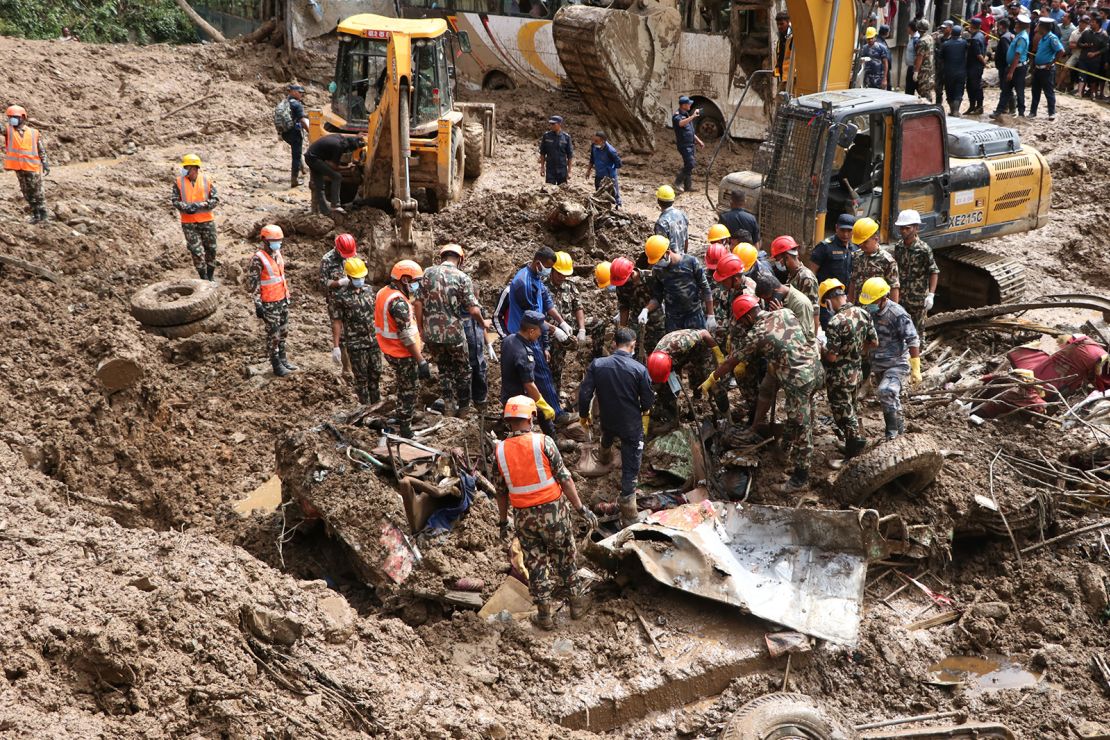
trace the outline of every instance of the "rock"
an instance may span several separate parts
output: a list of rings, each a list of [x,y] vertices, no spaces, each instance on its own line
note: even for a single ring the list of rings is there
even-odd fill
[[[1052,667],[1061,666],[1076,666],[1080,661],[1075,655],[1062,645],[1053,643],[1049,643],[1032,653],[1030,660],[1031,667],[1037,670],[1043,671]]]
[[[157,588],[152,582],[149,577],[144,576],[131,580],[128,585],[136,588],[141,591],[148,592],[156,590]]]
[[[303,635],[304,629],[303,623],[288,613],[284,613],[258,605],[242,605],[240,614],[244,625],[252,635],[266,642],[284,645],[292,645]]]
[[[1009,617],[1011,610],[1008,604],[1001,602],[987,602],[973,605],[971,608],[971,614],[975,616],[994,620],[995,621],[1002,621]]]
[[[317,603],[324,626],[324,636],[327,643],[340,644],[345,642],[355,633],[357,616],[356,612],[343,597],[336,595],[331,595],[318,599]]]
[[[508,731],[501,723],[494,722],[486,726],[485,731],[486,736],[492,740],[506,740],[508,737]]]
[[[1080,566],[1078,576],[1079,586],[1084,594],[1087,605],[1098,615],[1105,610],[1110,602],[1107,591],[1102,567],[1094,563],[1087,562]]]
[[[113,356],[101,360],[97,367],[96,375],[108,392],[123,390],[132,386],[143,376],[143,367],[133,358],[122,356]]]

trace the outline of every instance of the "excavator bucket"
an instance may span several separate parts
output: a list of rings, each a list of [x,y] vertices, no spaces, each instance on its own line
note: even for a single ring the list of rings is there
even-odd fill
[[[666,102],[660,98],[681,32],[680,15],[675,7],[669,7],[652,0],[645,0],[637,11],[619,8],[629,0],[618,0],[612,5],[597,7],[582,5],[564,5],[553,18],[553,36],[560,61],[570,81],[610,135],[625,138],[634,152],[651,152],[654,148],[654,128],[661,120],[660,110],[666,110]]]

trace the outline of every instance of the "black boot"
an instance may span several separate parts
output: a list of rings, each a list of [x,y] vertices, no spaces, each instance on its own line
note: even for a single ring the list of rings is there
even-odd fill
[[[788,480],[782,487],[782,492],[786,493],[795,492],[807,488],[809,484],[808,470],[801,468],[795,468],[791,476]]]
[[[884,409],[883,413],[885,425],[885,439],[892,440],[898,436],[899,432],[900,421],[898,412],[891,409]]]
[[[866,448],[866,440],[862,438],[849,438],[845,445],[845,458],[851,458],[861,453]]]
[[[195,268],[198,275],[199,279],[203,280],[207,279],[205,266],[202,265]]]
[[[208,264],[205,269],[206,274],[205,279],[212,282],[213,278],[215,269],[215,264]]]
[[[286,354],[284,347],[280,351],[279,349],[278,359],[283,366],[290,372],[298,370],[298,367],[292,364],[289,360]]]
[[[278,377],[284,377],[290,374],[292,372],[284,365],[283,365],[278,357],[274,355],[271,359],[273,374]]]

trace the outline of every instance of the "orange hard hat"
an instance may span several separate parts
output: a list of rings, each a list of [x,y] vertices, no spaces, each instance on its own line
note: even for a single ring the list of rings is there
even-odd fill
[[[335,239],[335,248],[338,253],[346,259],[355,256],[357,249],[357,243],[353,235],[346,233],[341,233]]]
[[[740,319],[754,308],[758,306],[759,300],[754,296],[745,294],[737,297],[732,304],[732,313],[735,320]]]
[[[611,270],[612,264],[608,261],[604,261],[597,264],[594,271],[595,281],[598,289],[605,289],[609,287],[611,282]]]
[[[26,117],[27,115],[26,110],[22,107],[18,105],[10,105],[6,110],[5,116],[10,117]]]
[[[530,419],[536,412],[537,407],[535,401],[530,397],[523,395],[517,395],[509,398],[506,402],[503,412],[503,417],[507,418]]]
[[[771,244],[771,256],[774,258],[784,253],[798,249],[798,244],[792,236],[784,235],[774,239]]]
[[[672,370],[673,365],[671,356],[665,352],[656,350],[652,352],[648,357],[647,366],[649,376],[653,383],[662,383],[666,382]]]
[[[260,232],[261,239],[266,241],[277,240],[282,240],[284,237],[283,231],[280,226],[270,224],[263,227]]]
[[[705,266],[711,270],[715,270],[719,263],[725,256],[729,254],[727,247],[720,243],[715,242],[708,245],[705,257]]]
[[[718,262],[714,272],[713,277],[716,282],[724,282],[736,275],[743,273],[743,267],[740,258],[733,254],[726,254]]]
[[[737,245],[733,248],[732,253],[740,259],[743,267],[742,272],[748,272],[754,265],[758,258],[758,251],[751,243],[742,243]]]
[[[419,264],[412,260],[405,259],[398,262],[392,268],[390,275],[391,279],[398,281],[403,277],[407,276],[414,280],[421,278],[423,274],[423,269]]]
[[[441,258],[446,254],[452,254],[457,256],[461,263],[465,256],[463,248],[459,245],[454,243],[449,243],[440,248],[439,254]]]
[[[619,287],[625,284],[635,270],[635,266],[631,259],[620,257],[613,261],[610,270],[610,279],[612,284]]]

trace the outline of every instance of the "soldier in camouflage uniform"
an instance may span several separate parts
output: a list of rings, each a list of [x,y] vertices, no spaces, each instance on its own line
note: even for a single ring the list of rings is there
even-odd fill
[[[857,455],[867,446],[861,433],[856,406],[856,393],[862,381],[862,357],[879,343],[872,319],[866,310],[848,303],[842,281],[833,278],[821,283],[821,303],[832,315],[825,332],[826,344],[821,350],[826,372],[826,388],[830,408],[834,421],[845,440],[845,453],[848,458]]]
[[[351,234],[342,233],[336,236],[333,248],[324,254],[321,260],[319,271],[321,286],[325,296],[329,320],[333,322],[336,318],[335,307],[335,298],[338,291],[349,284],[350,279],[345,271],[344,264],[345,260],[355,257],[357,253],[357,242]]]
[[[281,252],[284,231],[278,226],[271,224],[263,227],[260,234],[263,245],[252,257],[248,267],[247,276],[248,287],[253,299],[256,316],[264,321],[266,332],[266,345],[274,374],[282,378],[298,368],[288,360],[286,353],[286,337],[288,329],[289,304],[284,262]]]
[[[393,369],[396,381],[397,417],[400,435],[412,438],[412,421],[415,413],[420,380],[430,379],[430,368],[422,353],[422,342],[413,316],[412,297],[417,290],[416,285],[423,275],[423,269],[412,260],[401,260],[392,267],[390,283],[378,291],[375,298],[375,337],[386,360]]]
[[[894,248],[894,254],[898,267],[901,286],[899,303],[909,314],[919,335],[919,339],[923,339],[922,328],[928,311],[932,309],[940,272],[930,246],[918,236],[921,226],[921,219],[917,210],[905,210],[900,213],[895,225],[899,228],[902,239]]]
[[[701,397],[700,385],[725,357],[711,332],[703,329],[681,329],[665,334],[654,349],[652,355],[659,353],[667,355],[670,359],[670,372],[681,379],[684,370],[687,384],[693,391],[695,399]],[[658,392],[658,409],[664,413],[660,418],[678,418],[677,396],[665,385],[667,378],[658,379],[652,377],[653,382],[665,384]],[[723,387],[714,391],[713,395],[719,409],[727,410],[727,388]],[[650,357],[648,362],[649,368],[654,364]]]
[[[785,276],[784,282],[809,298],[814,308],[815,320],[815,332],[819,326],[818,295],[818,282],[814,273],[800,260],[798,245],[792,237],[784,236],[776,238],[772,243],[771,248],[772,267],[779,273]]]
[[[552,272],[546,277],[546,284],[560,316],[570,321],[573,316],[574,325],[578,329],[577,334],[569,336],[558,327],[550,325],[547,331],[555,338],[550,349],[550,366],[556,392],[561,394],[561,382],[566,360],[567,353],[586,341],[586,322],[578,288],[568,279],[573,273],[573,261],[566,251],[558,251]]]
[[[645,257],[642,253],[633,265],[628,258],[618,258],[613,262],[612,275],[612,284],[616,286],[619,316],[618,327],[630,326],[630,319],[634,320],[651,303],[654,281],[654,277]],[[646,324],[640,324],[638,331],[638,346],[654,347],[665,333],[665,311],[649,311]]]
[[[183,157],[181,170],[173,185],[170,204],[179,212],[187,249],[200,279],[212,280],[216,264],[217,242],[217,231],[212,210],[220,201],[215,187],[206,175],[200,174],[201,160],[196,154],[188,154]]]
[[[882,278],[874,277],[865,282],[860,292],[860,303],[871,316],[874,323],[879,345],[871,350],[869,358],[872,380],[877,386],[877,395],[883,410],[886,440],[893,439],[904,431],[904,420],[900,397],[904,380],[910,374],[912,384],[920,383],[921,379],[919,339],[911,319],[905,309],[889,298],[891,289]]]
[[[864,217],[857,220],[853,228],[852,242],[860,246],[860,251],[853,255],[851,273],[848,292],[849,300],[855,302],[864,282],[873,277],[882,277],[890,287],[892,300],[898,303],[899,293],[899,274],[898,265],[893,256],[879,245],[879,224],[871,218]]]
[[[332,360],[337,364],[342,364],[340,341],[348,356],[354,380],[355,389],[360,403],[365,404],[381,401],[379,386],[382,368],[381,353],[375,338],[373,294],[365,282],[368,271],[364,261],[357,257],[352,257],[344,261],[344,276],[348,281],[333,295],[334,315],[332,322],[333,340]]]
[[[589,611],[590,605],[586,582],[579,576],[575,529],[570,517],[570,506],[580,513],[591,530],[597,527],[597,518],[580,500],[573,480],[561,457],[555,441],[549,436],[531,431],[536,409],[535,402],[527,396],[512,396],[505,403],[504,416],[510,430],[508,437],[497,445],[495,456],[501,476],[497,492],[500,534],[503,541],[507,542],[509,533],[508,508],[512,504],[516,529],[529,579],[529,589],[537,608],[536,624],[547,631],[553,628],[553,600],[557,577],[568,591],[572,619],[579,619]]]
[[[441,264],[428,268],[421,279],[422,319],[426,353],[437,366],[447,414],[462,418],[468,414],[472,398],[472,370],[470,360],[470,348],[465,323],[468,316],[484,331],[489,325],[485,320],[470,277],[460,269],[464,256],[463,248],[456,244],[447,244],[440,249]],[[478,351],[485,351],[484,338]]]
[[[5,133],[4,144],[4,170],[15,171],[21,192],[31,209],[30,223],[37,223],[46,221],[48,217],[43,189],[43,177],[49,174],[50,170],[44,145],[39,131],[27,124],[27,112],[22,106],[12,105],[6,109],[7,122],[3,129]]]
[[[936,88],[936,67],[935,63],[936,41],[933,34],[929,32],[929,22],[922,19],[917,22],[917,26],[920,36],[916,43],[914,60],[915,68],[914,76],[916,89],[916,94],[928,101],[932,101]]]
[[[790,492],[808,486],[810,458],[813,448],[813,423],[816,391],[825,379],[815,343],[807,340],[798,320],[788,310],[762,311],[758,305],[758,299],[753,296],[742,295],[733,304],[734,323],[745,329],[734,334],[732,351],[727,358],[702,385],[702,391],[708,391],[738,367],[752,362],[761,357],[767,360],[769,373],[773,373],[784,393],[786,422],[783,441],[791,449],[790,456],[793,463],[793,472],[783,490]]]

